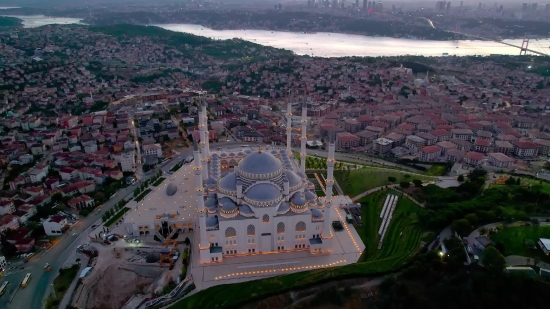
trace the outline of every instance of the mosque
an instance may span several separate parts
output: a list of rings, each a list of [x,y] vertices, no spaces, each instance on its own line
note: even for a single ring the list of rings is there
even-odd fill
[[[291,103],[287,108],[287,149],[243,148],[233,152],[211,151],[208,140],[206,103],[202,102],[199,114],[200,146],[195,142],[193,155],[194,159],[191,165],[186,165],[152,192],[125,217],[125,227],[129,234],[137,236],[152,233],[168,237],[178,231],[192,231],[199,234],[197,247],[200,253],[200,264],[219,263],[225,258],[269,253],[274,254],[297,251],[305,251],[311,254],[331,254],[333,236],[332,221],[339,218],[331,218],[335,145],[334,134],[330,137],[325,197],[317,197],[314,186],[305,175],[307,113],[305,104],[302,108],[300,163],[295,159],[291,149]],[[169,229],[162,235],[163,229]]]

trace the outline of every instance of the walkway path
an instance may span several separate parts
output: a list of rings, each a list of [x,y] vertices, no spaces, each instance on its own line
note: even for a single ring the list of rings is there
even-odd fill
[[[383,186],[377,187],[366,191],[350,199],[355,202],[368,195],[377,191],[387,188],[394,189],[398,192],[402,193],[404,196],[408,198],[420,207],[424,208],[425,204],[419,202],[407,193],[399,190],[399,185],[397,184],[391,184],[393,185]]]
[[[536,260],[533,258],[525,257],[523,256],[512,255],[505,257],[506,261],[506,265],[513,266],[518,266],[531,265],[546,269],[550,269],[550,264],[542,262],[536,263]]]
[[[59,308],[65,308],[69,305],[73,295],[73,293],[79,281],[80,274],[82,269],[82,265],[81,267],[80,265],[76,275],[68,289],[64,295],[64,296],[60,303]]]

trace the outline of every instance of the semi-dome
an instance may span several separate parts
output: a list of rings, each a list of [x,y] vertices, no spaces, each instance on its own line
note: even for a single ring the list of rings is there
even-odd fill
[[[219,184],[218,182],[220,188],[223,189],[231,191],[236,191],[237,187],[236,185],[237,185],[236,175],[233,171],[232,173],[228,173],[226,176],[221,179],[220,178]]]
[[[311,212],[313,221],[314,220],[323,220],[324,218],[324,213],[318,209],[312,209]]]
[[[305,190],[304,195],[306,199],[306,200],[310,202],[315,200],[318,197],[313,192],[309,190]]]
[[[291,200],[292,204],[296,206],[302,206],[306,205],[307,201],[305,198],[303,193],[301,192],[296,192],[293,196]]]
[[[253,217],[254,215],[254,213],[249,205],[244,204],[239,207],[239,213],[244,216],[247,217]]]
[[[169,183],[166,189],[166,194],[169,196],[173,196],[177,191],[177,186],[173,183]]]
[[[205,180],[205,185],[217,184],[217,183],[216,179],[215,179],[211,177]]]
[[[300,185],[302,182],[302,180],[297,174],[290,170],[285,170],[284,172],[287,179],[288,179],[290,188]]]
[[[281,202],[278,207],[277,210],[277,214],[281,215],[286,213],[288,212],[290,208],[290,204],[287,202]]]
[[[282,195],[279,188],[273,184],[269,183],[260,183],[253,186],[248,189],[244,196],[245,201],[255,206],[271,206],[281,201]]]
[[[280,172],[282,168],[282,164],[280,160],[275,157],[271,154],[264,152],[255,152],[250,154],[240,161],[238,165],[240,171],[250,174],[257,175],[267,174],[272,173],[276,173]],[[241,175],[247,177],[247,175],[241,173]]]
[[[215,229],[219,227],[219,223],[218,218],[215,214],[214,216],[208,216],[206,219],[206,228],[209,229]]]

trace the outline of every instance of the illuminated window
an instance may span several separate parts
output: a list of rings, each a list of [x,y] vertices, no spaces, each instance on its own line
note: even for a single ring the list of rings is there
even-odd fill
[[[254,236],[255,234],[255,226],[253,225],[248,225],[247,230],[247,235],[250,236]]]
[[[230,227],[226,229],[225,233],[225,237],[228,238],[236,237],[236,230],[232,227]]]
[[[265,223],[269,223],[269,219],[270,219],[268,214],[265,214],[262,219],[262,222]]]
[[[283,234],[285,231],[285,226],[283,222],[281,222],[277,224],[277,233],[279,234]]]
[[[302,221],[301,221],[296,224],[296,231],[298,232],[302,232],[306,231],[306,224]]]

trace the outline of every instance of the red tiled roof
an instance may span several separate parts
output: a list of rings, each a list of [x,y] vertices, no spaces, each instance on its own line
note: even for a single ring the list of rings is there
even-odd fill
[[[468,152],[465,157],[471,160],[478,161],[483,159],[484,155],[482,153],[474,152]]]
[[[441,149],[439,147],[435,146],[425,146],[419,151],[426,153],[436,153],[441,151]]]

